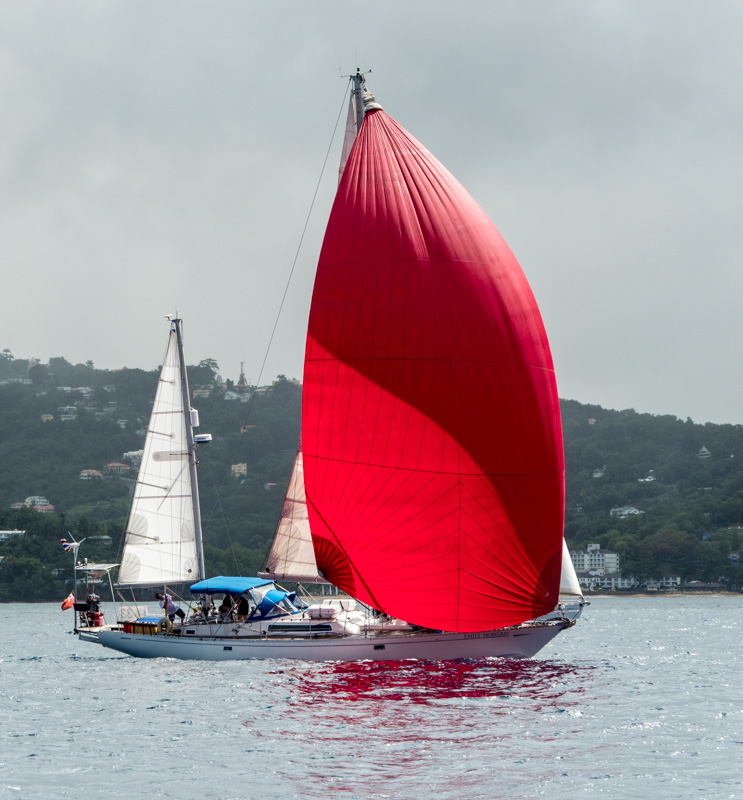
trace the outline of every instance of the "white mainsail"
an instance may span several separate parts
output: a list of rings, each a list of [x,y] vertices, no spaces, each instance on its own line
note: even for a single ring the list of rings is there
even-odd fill
[[[177,320],[172,324],[144,446],[144,452],[135,487],[117,585],[160,585],[199,579],[195,516],[190,469],[188,426],[190,431],[190,407],[184,407],[184,395],[176,328]]]
[[[290,480],[265,571],[257,573],[259,577],[277,580],[318,583],[325,582],[318,572],[309,524],[305,491],[301,443],[297,451]]]

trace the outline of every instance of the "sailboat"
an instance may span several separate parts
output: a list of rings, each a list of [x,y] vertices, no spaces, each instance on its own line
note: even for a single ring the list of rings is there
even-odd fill
[[[560,412],[551,354],[536,301],[516,259],[484,212],[441,163],[382,110],[359,71],[354,75],[339,181],[319,260],[309,320],[304,369],[302,438],[267,568],[255,578],[216,577],[190,587],[202,608],[213,594],[244,600],[243,613],[215,621],[197,614],[166,632],[102,632],[102,644],[135,656],[198,659],[289,658],[323,660],[530,657],[578,619],[583,601],[563,538],[564,468]],[[344,594],[311,602],[276,583],[329,584]],[[560,595],[561,584],[576,603],[569,614]]]
[[[193,433],[199,425],[198,412],[191,407],[182,338],[182,320],[168,314],[169,330],[168,339],[145,441],[126,528],[121,562],[105,565],[82,563],[76,564],[76,571],[89,575],[106,574],[110,578],[112,569],[119,567],[117,583],[111,585],[112,597],[116,591],[121,599],[126,589],[155,587],[160,589],[205,578],[203,547],[196,466],[196,448],[211,441],[211,435]],[[75,603],[81,622],[74,630],[82,640],[101,643],[100,633],[123,630],[129,623],[140,620],[143,625],[149,620],[157,624],[160,618],[146,618],[147,608],[135,602],[116,604],[117,624],[108,625],[101,614],[91,612],[91,601],[89,597],[85,603]],[[92,604],[97,612],[100,600],[94,594]]]

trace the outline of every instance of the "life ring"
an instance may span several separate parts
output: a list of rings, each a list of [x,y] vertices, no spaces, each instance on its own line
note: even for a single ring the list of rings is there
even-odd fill
[[[159,633],[169,633],[172,629],[173,625],[171,621],[168,617],[164,617],[159,620],[157,624],[157,629]]]

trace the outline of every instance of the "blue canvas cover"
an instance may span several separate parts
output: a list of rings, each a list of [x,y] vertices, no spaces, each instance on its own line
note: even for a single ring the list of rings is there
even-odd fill
[[[271,613],[282,600],[287,599],[292,602],[296,596],[296,592],[290,592],[274,589],[267,592],[257,607],[257,611],[261,617],[265,617]],[[281,609],[282,613],[286,613],[286,610]]]
[[[190,590],[192,594],[215,594],[224,593],[234,595],[238,595],[251,589],[272,584],[272,580],[256,578],[221,576],[207,579],[198,583],[191,585]]]

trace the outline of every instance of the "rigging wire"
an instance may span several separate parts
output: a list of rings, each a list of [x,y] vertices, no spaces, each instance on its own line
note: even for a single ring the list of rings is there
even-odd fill
[[[282,297],[266,350],[256,385],[259,386],[286,298],[303,243],[325,170],[345,104],[345,100],[350,84],[344,90],[343,98],[326,153],[301,235]],[[244,425],[248,422],[255,394],[254,392],[249,402]]]
[[[344,88],[343,97],[337,117],[335,121],[330,139],[299,241],[269,339],[255,386],[259,387],[290,286],[296,267],[325,171],[345,105],[350,86],[350,82]],[[219,487],[214,480],[215,500],[206,522],[207,526],[216,512],[216,506],[220,508],[224,519],[224,512],[221,505],[220,496],[220,490],[228,478],[225,472]],[[241,429],[242,434],[248,430],[248,423],[253,408],[256,392],[254,391],[249,399],[244,422]],[[230,462],[234,461],[235,457],[243,445],[242,436],[232,449],[230,456]],[[225,518],[225,527],[229,547],[233,550],[233,556],[237,564],[237,558],[233,546],[228,525]]]
[[[209,472],[209,476],[211,479],[215,494],[214,506],[218,506],[218,508],[227,537],[228,547],[232,555],[235,566],[236,574],[241,575],[240,569],[235,550],[232,543],[229,531],[229,527],[221,500],[219,489],[211,464],[208,464]],[[212,513],[215,512],[213,507]]]

